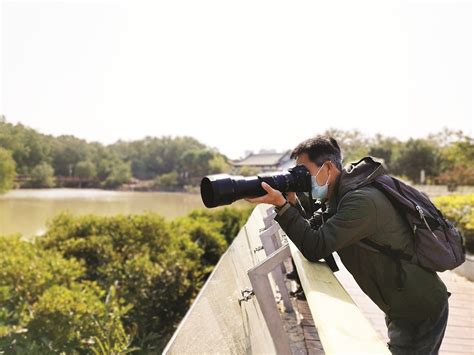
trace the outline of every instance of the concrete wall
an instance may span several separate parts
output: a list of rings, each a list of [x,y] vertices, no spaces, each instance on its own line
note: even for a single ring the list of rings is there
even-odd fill
[[[274,346],[255,296],[239,305],[238,299],[242,297],[241,290],[251,287],[247,274],[247,270],[254,266],[257,262],[265,258],[265,251],[253,252],[254,248],[259,245],[258,234],[259,229],[264,227],[262,219],[263,208],[255,208],[249,220],[222,257],[165,349],[164,354],[202,354],[206,353],[251,354],[275,353]]]

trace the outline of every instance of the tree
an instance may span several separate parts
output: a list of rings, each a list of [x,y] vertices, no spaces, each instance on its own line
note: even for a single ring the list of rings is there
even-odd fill
[[[75,176],[85,179],[91,179],[95,177],[96,177],[96,168],[94,164],[90,161],[81,161],[76,165],[75,170]]]
[[[411,139],[400,149],[400,155],[394,163],[394,173],[400,175],[405,175],[414,182],[418,182],[420,177],[420,172],[423,168],[427,177],[433,177],[439,174],[439,151],[438,147],[434,146],[430,141],[422,139]]]
[[[445,171],[450,169],[454,169],[459,167],[466,168],[474,168],[474,139],[466,136],[461,140],[453,142],[441,148],[441,171]]]
[[[220,173],[227,172],[230,170],[230,165],[227,160],[227,158],[223,155],[217,152],[215,152],[213,157],[209,162],[209,169],[208,174],[216,174]]]
[[[14,180],[16,175],[16,165],[14,161],[10,152],[0,147],[0,193],[4,193],[13,187]]]
[[[170,173],[164,174],[156,177],[153,184],[153,187],[161,190],[168,191],[176,191],[182,188],[183,186],[182,181],[179,177],[177,172],[172,172]]]
[[[113,167],[110,174],[104,182],[104,186],[107,188],[116,188],[130,180],[132,176],[131,171],[130,162],[124,162],[118,164]]]
[[[52,161],[55,175],[60,176],[70,176],[74,175],[74,166],[81,161],[87,160],[89,153],[89,149],[88,142],[69,135],[67,136],[61,136],[55,139],[52,150]]]
[[[351,162],[360,160],[360,159],[368,154],[369,150],[369,141],[360,131],[356,130],[347,131],[338,129],[331,128],[327,130],[322,134],[332,137],[336,139],[341,149],[343,158],[343,166]]]
[[[212,152],[206,149],[195,149],[184,152],[180,159],[181,168],[184,173],[185,171],[190,179],[204,176],[210,169],[210,162],[214,156]]]
[[[374,139],[370,143],[370,147],[368,153],[371,156],[378,158],[383,159],[386,166],[389,170],[391,170],[393,163],[398,157],[401,145],[402,145],[400,141],[395,138],[389,137],[385,137],[379,134],[377,134]]]
[[[20,124],[13,125],[9,123],[4,122],[0,124],[0,146],[12,152],[12,157],[15,161],[18,174],[29,174],[33,167],[44,161],[48,161],[50,153],[50,143],[51,137],[37,133],[36,131]]]
[[[31,173],[31,186],[40,188],[45,187],[50,187],[54,186],[54,170],[49,164],[45,163],[41,163],[34,167]]]

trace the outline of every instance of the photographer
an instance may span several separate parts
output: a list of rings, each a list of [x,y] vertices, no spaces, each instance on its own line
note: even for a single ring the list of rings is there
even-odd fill
[[[446,287],[437,274],[405,260],[397,261],[360,241],[365,238],[409,255],[414,255],[413,235],[410,228],[384,194],[369,184],[363,185],[364,180],[385,173],[381,165],[370,165],[370,158],[351,165],[350,170],[341,168],[341,152],[338,144],[333,137],[318,136],[301,142],[292,152],[292,156],[298,165],[304,165],[312,175],[312,197],[326,203],[332,215],[318,228],[313,228],[296,205],[300,205],[295,193],[287,193],[287,198],[264,182],[261,184],[267,194],[260,197],[246,199],[251,202],[273,204],[277,212],[275,219],[308,261],[316,261],[330,256],[336,250],[343,264],[352,275],[364,293],[368,295],[384,313],[390,340],[388,344],[390,351],[395,354],[434,354],[438,353],[446,327],[448,315],[448,293]]]

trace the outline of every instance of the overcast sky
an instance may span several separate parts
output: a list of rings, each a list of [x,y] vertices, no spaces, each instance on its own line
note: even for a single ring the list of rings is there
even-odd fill
[[[304,139],[330,128],[357,129],[369,135],[380,133],[401,138],[420,137],[447,127],[473,135],[472,47],[473,35],[473,7],[471,1],[400,1],[378,0],[316,1],[204,0],[180,1],[22,1],[3,0],[1,10],[1,112],[11,122],[20,122],[48,134],[72,134],[85,139],[111,143],[119,139],[138,139],[148,135],[190,135],[234,158],[242,156],[245,151],[265,148],[281,150],[291,148]]]

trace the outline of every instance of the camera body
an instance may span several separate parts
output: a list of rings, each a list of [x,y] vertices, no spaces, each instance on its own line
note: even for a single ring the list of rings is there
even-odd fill
[[[311,174],[304,165],[298,165],[294,167],[282,172],[267,173],[249,177],[226,175],[228,174],[221,174],[206,176],[201,181],[201,195],[204,205],[209,208],[230,204],[237,200],[244,198],[262,196],[267,193],[261,186],[261,182],[266,182],[273,188],[282,192],[307,192],[311,191]]]

